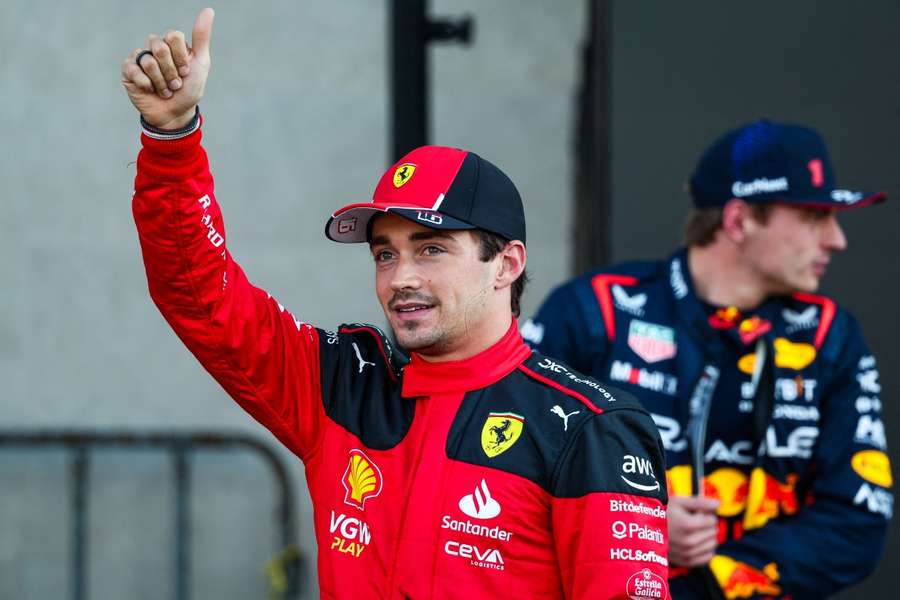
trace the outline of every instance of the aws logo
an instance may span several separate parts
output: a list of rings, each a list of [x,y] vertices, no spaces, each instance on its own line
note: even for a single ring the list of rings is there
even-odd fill
[[[648,492],[657,491],[660,489],[660,485],[656,477],[649,459],[630,455],[624,455],[623,460],[622,471],[627,475],[621,475],[622,480],[631,487]],[[653,484],[647,483],[640,483],[632,480],[637,476],[646,481],[652,480]]]
[[[347,467],[342,478],[342,483],[346,491],[344,502],[363,511],[366,500],[376,497],[380,494],[383,484],[383,478],[379,468],[365,453],[358,449],[351,449]]]
[[[413,176],[416,170],[416,165],[409,163],[405,163],[400,165],[395,169],[392,180],[394,187],[399,188],[406,184]]]

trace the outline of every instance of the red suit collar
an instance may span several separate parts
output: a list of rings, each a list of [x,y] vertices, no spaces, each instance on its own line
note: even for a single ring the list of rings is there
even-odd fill
[[[445,392],[465,392],[485,387],[503,378],[519,366],[532,352],[530,348],[524,344],[518,330],[517,320],[513,318],[509,329],[499,341],[484,351],[469,358],[457,361],[428,362],[413,352],[410,363],[403,370],[402,397],[413,397],[430,395]]]

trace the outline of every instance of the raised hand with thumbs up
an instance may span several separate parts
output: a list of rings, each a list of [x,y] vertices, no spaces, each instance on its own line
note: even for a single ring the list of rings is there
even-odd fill
[[[170,31],[163,36],[149,35],[145,47],[134,50],[122,63],[122,83],[131,101],[147,123],[161,129],[179,129],[190,122],[202,97],[210,66],[210,41],[214,16],[214,9],[206,8],[199,13],[193,27],[190,47],[181,31]]]

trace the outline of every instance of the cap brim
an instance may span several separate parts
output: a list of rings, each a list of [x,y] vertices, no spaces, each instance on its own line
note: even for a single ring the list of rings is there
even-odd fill
[[[886,192],[879,192],[873,193],[840,189],[834,189],[829,197],[804,199],[792,198],[777,199],[774,201],[824,210],[849,210],[884,202],[887,198]]]
[[[440,212],[417,207],[403,206],[378,206],[371,203],[349,204],[335,212],[328,220],[325,227],[325,235],[331,240],[342,243],[358,243],[368,241],[369,224],[374,217],[389,212],[429,228],[438,229],[473,229],[475,226]]]

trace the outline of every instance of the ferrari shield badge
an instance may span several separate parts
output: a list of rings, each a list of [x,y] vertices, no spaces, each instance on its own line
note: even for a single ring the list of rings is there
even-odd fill
[[[493,458],[509,449],[520,437],[524,427],[524,417],[510,412],[505,413],[489,413],[482,429],[481,438],[482,449],[489,458]]]
[[[412,177],[416,170],[416,166],[410,163],[405,163],[398,166],[395,170],[392,181],[395,188],[399,188],[406,184]]]

